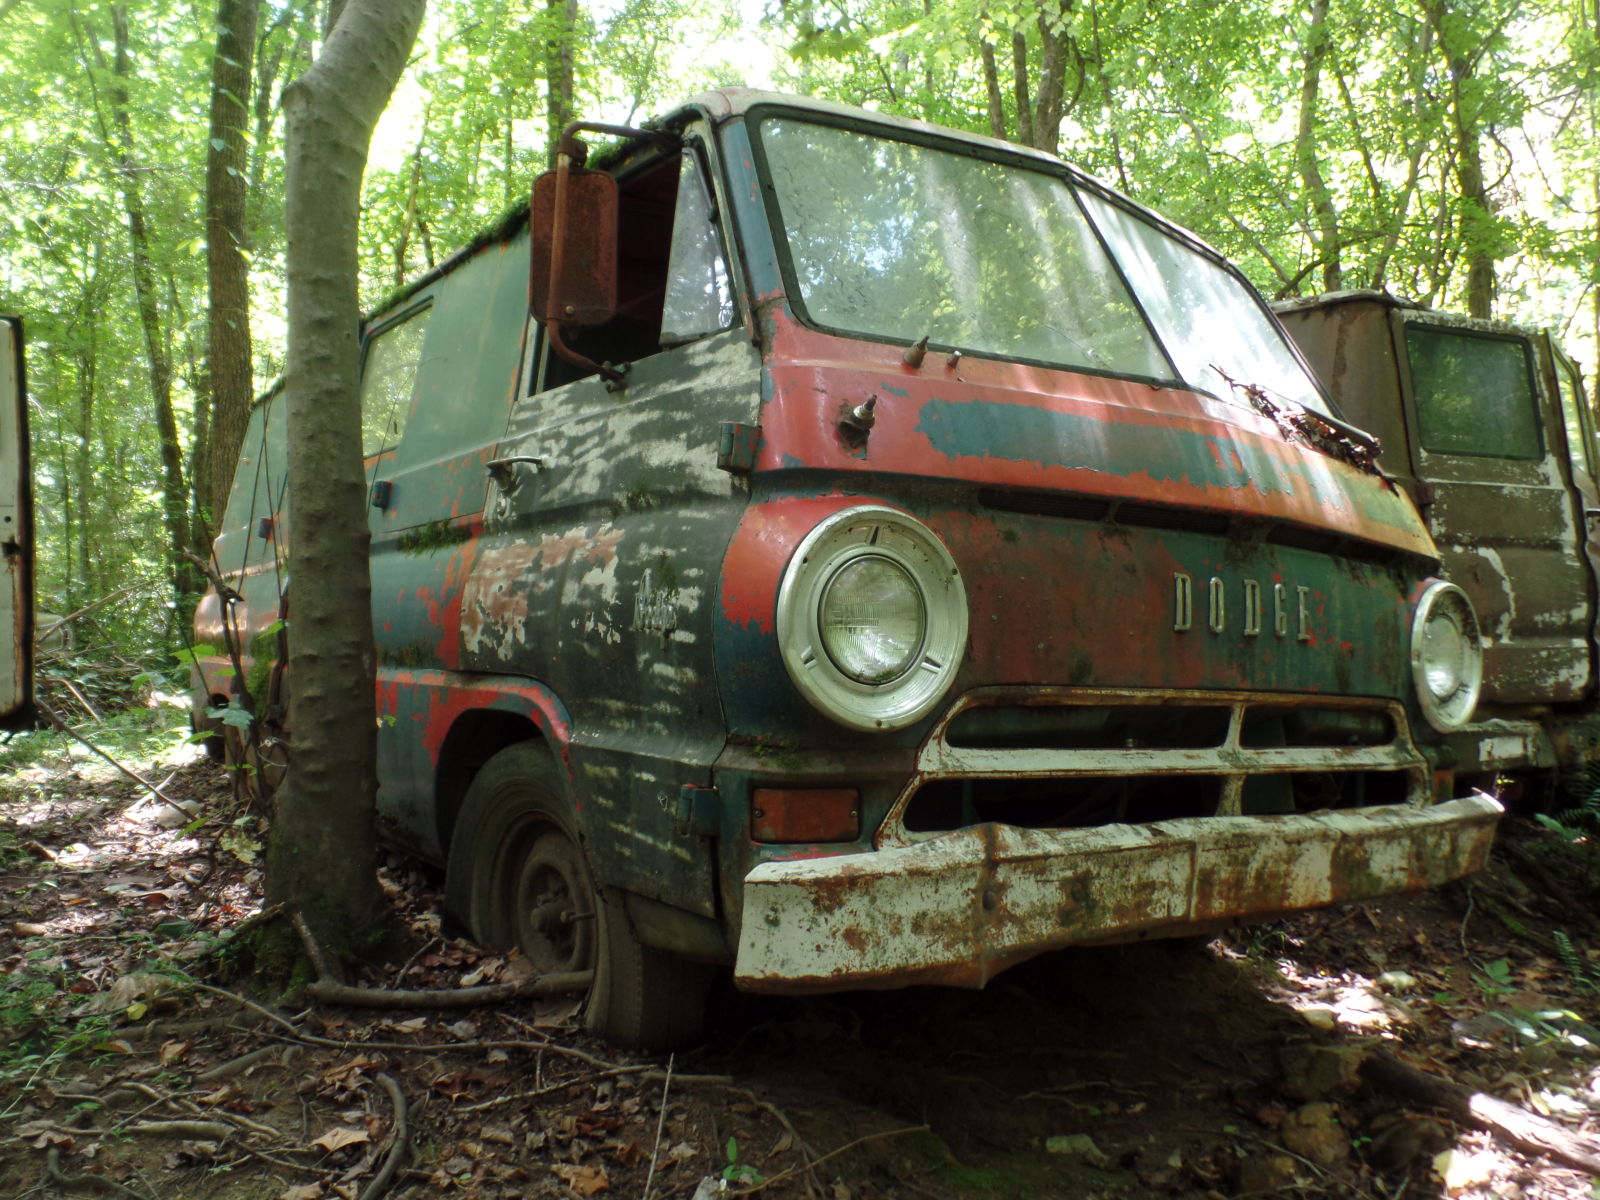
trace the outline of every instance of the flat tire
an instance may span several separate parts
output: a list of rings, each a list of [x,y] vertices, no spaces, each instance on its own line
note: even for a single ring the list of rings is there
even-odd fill
[[[619,891],[597,885],[564,784],[545,745],[529,741],[506,747],[485,763],[468,788],[450,845],[446,877],[446,908],[480,944],[499,949],[518,948],[540,974],[593,970],[595,976],[583,1004],[583,1027],[605,1040],[634,1049],[661,1050],[697,1041],[702,1028],[710,969],[639,943]]]

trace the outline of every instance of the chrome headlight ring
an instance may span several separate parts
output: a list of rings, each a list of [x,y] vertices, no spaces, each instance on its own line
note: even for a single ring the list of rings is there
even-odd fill
[[[1468,596],[1455,585],[1437,580],[1425,590],[1417,606],[1411,629],[1410,659],[1415,687],[1425,717],[1436,730],[1447,733],[1458,729],[1470,719],[1478,701],[1483,679],[1483,651],[1478,620]]]
[[[783,663],[799,692],[823,714],[845,726],[867,731],[903,728],[926,716],[945,694],[966,651],[968,611],[964,586],[954,559],[938,537],[913,517],[883,505],[860,505],[836,512],[818,523],[798,545],[782,577],[777,601],[777,627]]]

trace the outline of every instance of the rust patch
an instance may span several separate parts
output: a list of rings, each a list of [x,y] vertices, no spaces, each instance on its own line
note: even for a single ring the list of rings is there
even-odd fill
[[[462,643],[470,653],[491,649],[503,660],[510,660],[517,646],[526,644],[530,594],[556,585],[555,572],[572,563],[586,562],[605,569],[615,563],[622,534],[621,530],[608,530],[592,535],[583,530],[542,537],[537,543],[511,542],[483,552],[471,568],[462,594],[460,620]]]

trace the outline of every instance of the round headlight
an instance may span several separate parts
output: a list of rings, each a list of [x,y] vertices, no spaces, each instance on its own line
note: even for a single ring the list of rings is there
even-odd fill
[[[885,684],[901,677],[914,665],[928,625],[922,593],[911,573],[890,558],[874,554],[851,558],[825,584],[821,601],[820,624],[823,645],[836,668],[862,684]]]
[[[852,728],[871,730],[901,728],[922,718],[939,702],[953,679],[965,650],[968,622],[965,590],[952,556],[933,532],[909,515],[881,505],[862,505],[826,517],[799,543],[779,588],[777,621],[782,657],[793,683],[812,705],[832,719]]]
[[[1436,581],[1424,593],[1413,620],[1411,654],[1413,676],[1424,714],[1436,729],[1448,733],[1469,721],[1481,690],[1483,655],[1476,616],[1468,597],[1458,586]]]

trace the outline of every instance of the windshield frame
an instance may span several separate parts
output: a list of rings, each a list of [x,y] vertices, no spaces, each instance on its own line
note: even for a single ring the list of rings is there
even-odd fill
[[[1332,421],[1344,431],[1369,441],[1371,436],[1346,421],[1323,384],[1279,324],[1268,303],[1240,269],[1198,237],[1059,159],[1026,149],[898,121],[822,111],[796,105],[763,102],[752,106],[744,113],[765,215],[789,306],[801,323],[826,334],[890,345],[912,346],[924,331],[906,331],[904,336],[831,325],[815,318],[808,309],[795,266],[760,127],[766,120],[783,119],[827,126],[971,158],[1052,178],[1066,187],[1096,243],[1170,369],[1169,374],[1157,376],[999,353],[985,348],[930,342],[929,349],[1098,377],[1118,379],[1193,392],[1248,411],[1248,403],[1225,390],[1184,379],[1143,300],[1097,222],[1079,197],[1082,190],[1151,226],[1235,279],[1269,322],[1286,352],[1298,365],[1324,406],[1322,412],[1308,406],[1305,411]]]
[[[801,323],[824,333],[850,339],[906,347],[914,345],[926,330],[908,331],[904,336],[829,324],[814,317],[808,309],[793,258],[760,127],[767,120],[780,119],[836,128],[875,138],[898,142],[1030,172],[1065,184],[1077,212],[1150,337],[1151,342],[1170,370],[1165,376],[1123,372],[1086,365],[1000,353],[990,348],[950,344],[929,339],[929,351],[958,352],[965,356],[1188,390],[1150,321],[1149,316],[1090,215],[1084,210],[1074,190],[1080,179],[1057,160],[1019,154],[936,131],[781,104],[763,103],[751,107],[745,115],[764,209],[789,306]]]

